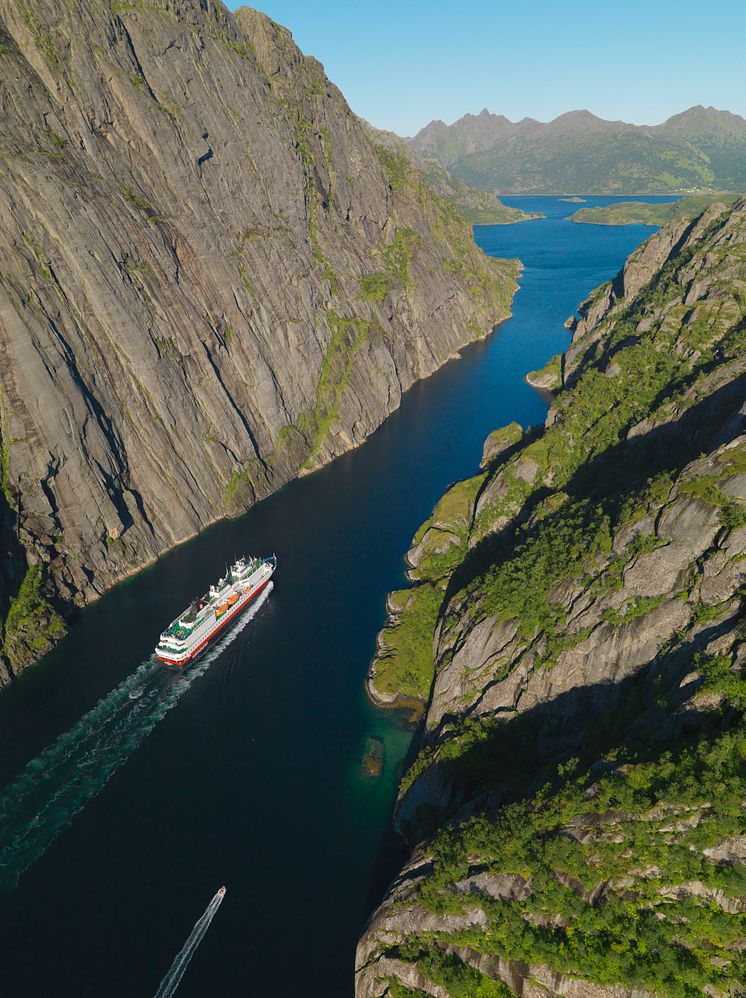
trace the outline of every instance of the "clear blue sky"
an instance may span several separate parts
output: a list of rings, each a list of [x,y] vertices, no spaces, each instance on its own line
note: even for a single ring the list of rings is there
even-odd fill
[[[411,135],[434,117],[450,122],[468,111],[477,113],[485,106],[514,120],[528,115],[546,121],[565,111],[585,107],[601,117],[653,124],[694,104],[714,105],[746,116],[746,1],[738,0],[508,0],[265,0],[253,4],[290,29],[301,49],[322,61],[330,78],[340,87],[354,111],[380,127]],[[228,0],[233,9],[241,4]]]

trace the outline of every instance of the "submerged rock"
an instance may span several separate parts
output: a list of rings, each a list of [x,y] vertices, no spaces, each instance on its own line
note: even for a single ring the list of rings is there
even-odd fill
[[[365,753],[364,753],[361,764],[363,773],[365,776],[377,778],[381,776],[383,772],[385,760],[385,743],[380,737],[374,736],[369,736],[366,741]]]

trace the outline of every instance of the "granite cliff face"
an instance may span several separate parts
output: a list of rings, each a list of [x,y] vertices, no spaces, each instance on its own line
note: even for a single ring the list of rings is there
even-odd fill
[[[408,556],[413,587],[389,597],[390,614],[369,679],[370,696],[384,704],[400,690],[427,703],[418,756],[403,781],[397,808],[398,827],[414,846],[413,856],[368,927],[358,950],[357,994],[361,997],[431,995],[618,996],[741,995],[744,976],[745,849],[743,803],[746,699],[743,604],[746,533],[746,201],[732,208],[715,204],[696,220],[680,220],[652,237],[632,255],[616,279],[594,292],[571,323],[573,342],[544,372],[557,393],[543,428],[524,431],[514,423],[487,438],[481,473],[450,488],[416,536]]]
[[[476,249],[468,227],[449,203],[431,193],[416,170],[375,148],[317,61],[300,53],[286,30],[246,7],[233,15],[213,0],[37,0],[0,0],[0,259],[0,425],[4,559],[0,595],[4,628],[0,683],[36,658],[65,630],[57,611],[92,600],[117,580],[225,514],[240,511],[303,471],[316,468],[364,439],[398,404],[403,391],[508,314],[518,264],[488,260]]]

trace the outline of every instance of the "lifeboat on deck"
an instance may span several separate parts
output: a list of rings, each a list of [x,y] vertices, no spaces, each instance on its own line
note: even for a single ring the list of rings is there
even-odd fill
[[[219,605],[216,611],[216,617],[219,617],[238,601],[239,597],[238,593],[232,593],[225,602]]]

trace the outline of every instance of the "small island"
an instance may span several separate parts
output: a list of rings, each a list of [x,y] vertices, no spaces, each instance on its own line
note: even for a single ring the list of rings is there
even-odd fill
[[[659,227],[679,218],[693,218],[707,208],[714,204],[722,204],[723,208],[731,206],[743,196],[732,193],[715,193],[703,195],[693,195],[674,201],[655,203],[636,201],[624,201],[600,207],[580,209],[569,217],[570,221],[580,223],[610,225],[620,225],[641,224]]]

